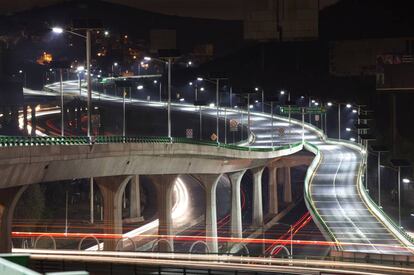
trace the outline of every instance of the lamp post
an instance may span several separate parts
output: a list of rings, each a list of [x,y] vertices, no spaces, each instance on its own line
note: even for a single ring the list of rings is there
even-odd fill
[[[377,164],[378,164],[377,168],[377,172],[378,190],[378,204],[381,208],[381,172],[380,168],[381,158],[381,153],[385,153],[389,151],[387,147],[382,145],[371,145],[371,149],[378,154]]]
[[[144,57],[144,60],[149,61],[154,60],[162,63],[167,65],[168,75],[168,83],[167,87],[168,95],[167,105],[168,127],[168,136],[171,140],[171,71],[172,57],[167,57],[166,60],[168,61],[165,61],[161,59],[150,57]]]
[[[369,141],[374,141],[376,140],[375,136],[374,136],[370,134],[361,134],[358,136],[362,139],[361,140],[365,141],[365,163],[366,167],[365,174],[365,180],[366,190],[368,190],[368,153],[369,149],[368,144],[369,146]]]
[[[60,34],[64,32],[66,32],[82,38],[86,39],[86,63],[87,85],[87,135],[89,139],[91,136],[91,102],[92,98],[91,81],[91,73],[90,69],[91,57],[91,30],[92,29],[88,28],[85,29],[86,35],[83,35],[69,30],[65,30],[59,27],[55,27],[51,29],[55,33]]]

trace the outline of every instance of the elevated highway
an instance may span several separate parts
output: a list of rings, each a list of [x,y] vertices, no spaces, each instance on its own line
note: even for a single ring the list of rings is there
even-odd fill
[[[246,151],[236,150],[237,154],[231,149],[201,145],[165,144],[138,145],[134,144],[109,144],[79,145],[69,149],[65,146],[50,146],[35,147],[31,154],[15,148],[0,148],[12,156],[13,149],[24,157],[11,158],[13,162],[27,166],[29,171],[39,154],[45,154],[37,159],[42,161],[35,169],[42,169],[32,182],[57,179],[52,176],[53,171],[44,171],[48,164],[65,176],[64,165],[74,170],[65,175],[77,173],[81,176],[105,176],[138,173],[156,173],[153,167],[147,166],[140,159],[155,161],[165,157],[165,168],[158,167],[158,174],[199,173],[206,175],[219,175],[224,172],[234,174],[234,182],[238,182],[245,170],[257,167],[270,166],[276,167],[277,158],[297,152],[303,147],[317,155],[309,168],[305,183],[305,200],[315,222],[328,240],[333,242],[339,251],[384,254],[411,255],[413,250],[412,240],[385,215],[370,199],[363,187],[362,178],[365,161],[365,149],[357,144],[327,139],[325,135],[318,129],[295,120],[253,112],[249,127],[256,137]],[[5,159],[0,172],[10,183],[3,184],[2,188],[23,184],[23,180],[19,179],[18,173]],[[282,140],[272,133],[271,126],[287,128],[286,135]],[[187,105],[174,104],[173,108],[186,112],[196,112],[197,108]],[[144,104],[158,108],[163,108],[164,104],[131,100],[131,104]],[[97,159],[101,159],[110,172],[100,172],[98,164],[94,166]],[[277,150],[268,147],[272,144],[292,144],[285,149]],[[92,169],[83,169],[75,163],[82,160],[85,165],[91,165]],[[105,95],[101,100],[107,96],[109,101],[120,102],[118,97]],[[227,116],[238,115],[240,111],[233,110]],[[234,229],[239,232],[238,221],[234,221]],[[215,115],[215,109],[211,108],[208,115]],[[204,179],[214,183],[214,178]],[[139,168],[129,168],[129,166],[143,166]],[[237,212],[232,212],[232,216],[238,216]],[[49,86],[51,92],[56,88]],[[175,164],[171,164],[168,160],[173,160]],[[237,204],[241,198],[235,198]],[[119,160],[111,162],[111,158]],[[48,154],[41,153],[44,149]],[[63,158],[58,157],[63,153]]]

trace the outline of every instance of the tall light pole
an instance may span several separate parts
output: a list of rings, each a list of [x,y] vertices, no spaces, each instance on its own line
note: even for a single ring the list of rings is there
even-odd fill
[[[86,64],[87,86],[87,135],[89,139],[91,136],[91,102],[92,98],[91,81],[91,73],[90,69],[91,57],[91,29],[87,28],[85,30],[87,35],[83,35],[69,30],[65,30],[59,27],[55,27],[51,29],[55,33],[60,34],[64,32],[66,32],[77,36],[86,39]]]
[[[378,190],[378,204],[380,208],[381,206],[381,169],[380,171],[381,165],[380,167],[381,159],[381,153],[385,153],[388,152],[388,148],[386,146],[380,145],[371,145],[371,147],[372,151],[376,152],[378,156],[377,162],[378,166],[377,167],[377,172]]]
[[[167,108],[168,132],[168,136],[171,140],[171,73],[172,57],[167,57],[166,60],[168,61],[165,61],[161,59],[150,57],[144,57],[144,60],[149,61],[154,60],[162,63],[167,65],[168,75],[168,82],[167,89],[168,93]]]

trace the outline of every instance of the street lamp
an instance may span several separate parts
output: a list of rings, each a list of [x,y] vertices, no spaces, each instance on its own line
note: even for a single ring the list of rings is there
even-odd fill
[[[64,32],[66,32],[82,38],[86,40],[86,62],[87,84],[87,135],[89,139],[91,136],[91,111],[92,91],[91,78],[90,73],[91,73],[90,69],[91,65],[91,30],[92,29],[88,28],[85,29],[86,35],[84,35],[68,30],[64,29],[60,27],[54,27],[53,26],[52,31],[57,34],[61,34]]]
[[[166,57],[167,61],[160,59],[147,56],[143,58],[145,59],[143,60],[150,61],[154,60],[163,64],[167,65],[168,73],[168,87],[167,85],[168,95],[167,109],[168,117],[168,136],[170,139],[171,141],[171,65],[173,57]]]

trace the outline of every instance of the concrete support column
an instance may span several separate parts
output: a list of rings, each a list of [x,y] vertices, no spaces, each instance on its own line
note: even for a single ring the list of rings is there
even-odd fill
[[[158,201],[158,213],[159,225],[158,229],[159,241],[158,245],[159,251],[166,252],[174,252],[173,227],[172,215],[173,199],[173,193],[174,185],[178,176],[179,175],[151,175],[149,177],[155,185],[157,189]]]
[[[242,170],[242,171],[230,173],[228,174],[231,184],[232,191],[231,206],[231,237],[236,238],[242,238],[242,226],[241,207],[241,203],[240,188],[241,180],[246,170]]]
[[[104,234],[118,234],[122,235],[122,196],[126,186],[132,176],[109,176],[107,177],[98,177],[94,178],[96,184],[100,190],[102,197],[103,201],[104,223]],[[104,239],[104,250],[107,251],[115,250],[117,242],[120,238]]]
[[[141,218],[141,207],[140,190],[140,186],[139,175],[135,175],[131,177],[130,190],[130,218]]]
[[[278,214],[278,199],[277,180],[277,168],[275,167],[269,167],[269,177],[268,182],[269,202],[269,213],[274,215]]]
[[[24,105],[23,108],[23,126],[24,134],[28,134],[27,127],[28,123],[27,114],[27,105]]]
[[[253,212],[252,217],[252,225],[256,227],[259,227],[263,225],[263,211],[262,190],[262,176],[264,169],[264,167],[261,167],[257,168],[251,169],[253,176],[253,203],[252,208]]]
[[[216,190],[218,182],[222,174],[199,174],[193,176],[196,178],[204,185],[205,189],[205,199],[206,203],[205,208],[205,222],[206,242],[210,253],[218,253],[217,228],[217,215],[216,194]]]
[[[283,196],[285,204],[286,203],[290,203],[292,202],[292,198],[291,181],[291,174],[290,167],[285,167],[284,169],[283,167],[284,177],[284,192]]]
[[[36,106],[34,105],[32,106],[31,107],[31,125],[32,129],[31,130],[31,136],[36,136],[36,131],[35,133],[36,127]]]
[[[23,193],[26,189],[27,185],[21,186],[1,189],[0,196],[0,253],[10,253],[12,248],[11,239],[11,233],[13,214],[18,201]]]

